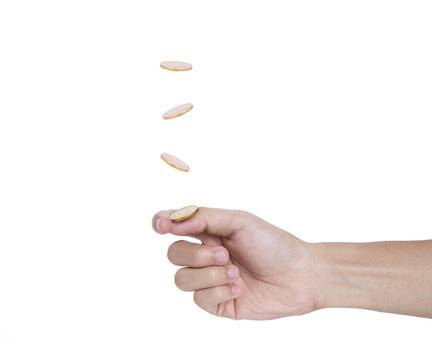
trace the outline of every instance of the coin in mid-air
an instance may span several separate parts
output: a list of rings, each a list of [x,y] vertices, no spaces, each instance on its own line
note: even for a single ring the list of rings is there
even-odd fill
[[[172,71],[188,71],[192,69],[192,65],[186,62],[176,61],[164,61],[160,63],[161,68]]]
[[[186,163],[172,155],[166,153],[162,153],[161,156],[162,160],[163,160],[169,165],[175,168],[176,169],[186,172],[187,172],[191,169],[190,168]]]
[[[179,105],[167,111],[163,114],[163,118],[166,120],[173,119],[180,116],[185,114],[190,111],[193,107],[193,104],[189,103],[187,103],[185,104]]]
[[[192,217],[198,212],[199,208],[199,207],[195,205],[191,205],[180,209],[173,212],[170,216],[172,222],[179,222],[188,219]]]

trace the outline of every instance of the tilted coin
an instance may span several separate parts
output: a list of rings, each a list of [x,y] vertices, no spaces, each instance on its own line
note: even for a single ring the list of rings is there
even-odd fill
[[[191,169],[190,168],[186,163],[174,156],[166,153],[162,153],[161,156],[162,160],[163,160],[169,165],[181,171],[187,172]]]
[[[185,104],[179,105],[167,111],[163,114],[163,118],[166,120],[172,119],[180,116],[185,114],[190,111],[193,107],[193,104],[189,103],[187,103]]]
[[[199,207],[195,205],[191,205],[180,209],[173,212],[170,216],[172,222],[179,222],[188,219],[192,217],[198,212],[199,208]]]
[[[192,69],[192,65],[186,62],[176,61],[164,61],[160,63],[161,68],[172,71],[188,71]]]

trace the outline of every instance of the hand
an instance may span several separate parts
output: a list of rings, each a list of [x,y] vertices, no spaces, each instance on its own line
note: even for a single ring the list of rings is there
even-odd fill
[[[307,243],[251,214],[243,211],[226,210],[201,207],[198,213],[190,219],[177,223],[172,223],[169,217],[170,211],[161,211],[153,217],[153,228],[160,234],[170,233],[182,236],[188,236],[199,239],[202,244],[181,240],[173,243],[168,250],[168,258],[174,265],[185,266],[176,272],[175,283],[183,291],[194,291],[194,299],[197,305],[214,315],[237,319],[271,319],[291,315],[299,315],[315,310],[313,273],[312,269],[313,263]]]

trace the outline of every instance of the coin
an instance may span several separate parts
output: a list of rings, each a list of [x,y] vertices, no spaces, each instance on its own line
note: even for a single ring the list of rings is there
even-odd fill
[[[172,222],[179,222],[187,219],[192,217],[198,212],[199,208],[199,207],[195,205],[191,205],[180,209],[173,212],[170,216]]]
[[[176,169],[180,170],[181,171],[188,172],[190,169],[190,167],[185,163],[181,160],[172,155],[166,153],[162,153],[161,156],[162,160],[163,160],[168,164]]]
[[[192,65],[188,63],[179,61],[164,61],[160,63],[160,66],[164,69],[172,71],[188,71],[192,69]]]
[[[180,116],[185,114],[190,111],[193,107],[194,106],[190,103],[186,103],[175,107],[167,111],[163,114],[163,118],[166,120],[172,119]]]

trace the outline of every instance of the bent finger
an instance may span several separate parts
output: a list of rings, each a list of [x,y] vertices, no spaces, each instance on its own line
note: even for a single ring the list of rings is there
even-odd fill
[[[194,296],[194,300],[197,305],[204,310],[214,315],[218,315],[217,314],[218,305],[237,298],[240,294],[240,289],[237,285],[234,284],[230,285],[226,285],[195,291]]]
[[[214,266],[202,268],[183,268],[177,271],[175,278],[175,282],[178,288],[184,291],[192,291],[210,288],[234,283],[238,279],[239,271],[237,267],[233,265],[227,266]]]
[[[223,265],[227,263],[229,259],[229,254],[226,248],[222,246],[208,246],[190,242],[184,240],[180,240],[171,244],[168,249],[167,256],[170,262],[177,266],[200,267],[205,267],[215,265]]]

